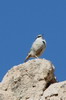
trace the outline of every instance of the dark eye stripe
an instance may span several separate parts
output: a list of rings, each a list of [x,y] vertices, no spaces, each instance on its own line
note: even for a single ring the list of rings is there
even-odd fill
[[[40,37],[42,36],[38,36],[38,38]]]

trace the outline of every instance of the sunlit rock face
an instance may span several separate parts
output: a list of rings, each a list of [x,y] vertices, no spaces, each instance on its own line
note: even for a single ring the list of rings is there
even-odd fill
[[[50,61],[43,59],[33,59],[35,60],[30,60],[25,63],[17,65],[18,66],[11,67],[13,68],[9,70],[4,77],[1,83],[0,84],[0,100],[66,100],[66,82],[59,82],[58,84],[54,75],[54,69],[55,69],[53,65]]]

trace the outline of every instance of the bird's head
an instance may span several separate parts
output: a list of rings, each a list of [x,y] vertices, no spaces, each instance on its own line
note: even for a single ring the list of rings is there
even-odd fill
[[[40,34],[36,37],[39,38],[43,38],[43,34]]]

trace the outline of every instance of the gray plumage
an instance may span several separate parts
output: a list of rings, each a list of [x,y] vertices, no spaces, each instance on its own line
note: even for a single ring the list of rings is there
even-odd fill
[[[28,54],[28,55],[25,60],[25,62],[31,57],[37,57],[37,59],[40,55],[41,57],[41,55],[44,51],[46,47],[46,42],[42,35],[38,35],[36,39],[33,43],[29,53]]]

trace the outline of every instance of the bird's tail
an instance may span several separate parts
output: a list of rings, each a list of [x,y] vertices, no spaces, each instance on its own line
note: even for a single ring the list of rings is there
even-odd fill
[[[25,60],[24,62],[26,62],[31,56],[32,55],[28,55]]]

